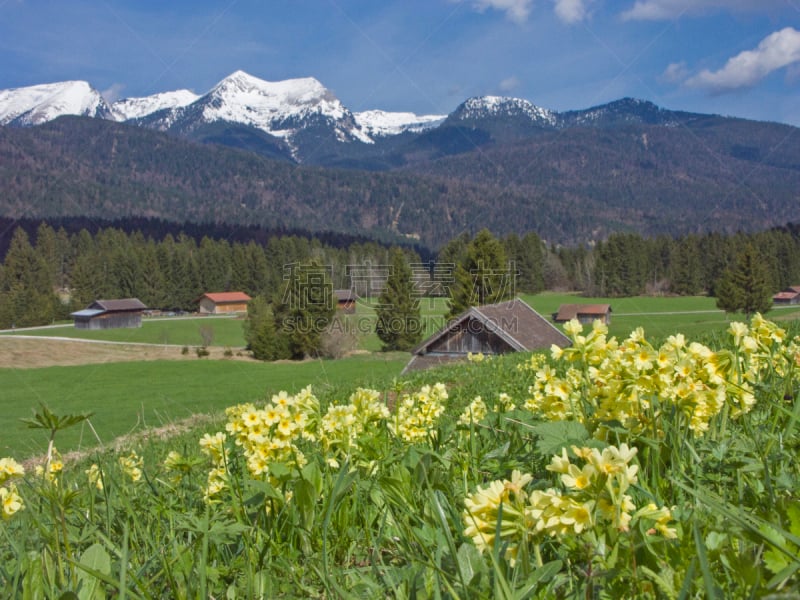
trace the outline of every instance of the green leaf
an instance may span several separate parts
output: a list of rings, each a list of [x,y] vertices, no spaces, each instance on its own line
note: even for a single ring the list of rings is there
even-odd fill
[[[86,570],[96,571],[108,576],[111,572],[111,559],[108,553],[101,544],[95,543],[86,550],[81,556],[79,564],[81,568],[78,573],[78,578],[81,582],[78,592],[78,597],[82,600],[100,600],[105,599],[106,595],[101,581]]]
[[[458,566],[462,581],[467,585],[472,581],[476,574],[484,565],[482,560],[480,554],[473,544],[469,543],[463,543],[459,548],[457,552],[457,558]]]
[[[582,446],[589,438],[589,434],[585,427],[581,423],[574,421],[560,421],[556,422],[547,422],[536,425],[532,428],[533,432],[540,438],[537,442],[537,449],[540,454],[544,456],[559,454],[562,448],[572,446],[570,445]]]

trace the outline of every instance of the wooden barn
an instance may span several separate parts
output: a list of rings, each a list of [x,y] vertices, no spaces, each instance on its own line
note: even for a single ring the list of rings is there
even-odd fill
[[[452,320],[441,330],[423,342],[413,350],[413,357],[402,372],[424,369],[452,362],[465,360],[470,353],[476,354],[493,355],[519,351],[531,351],[549,349],[553,344],[563,347],[570,345],[570,339],[522,300],[515,299],[500,303],[471,308]]]
[[[356,311],[356,302],[358,298],[357,294],[353,291],[349,289],[339,289],[333,291],[335,302],[336,300],[337,310],[341,311],[346,314],[354,314]]]
[[[773,304],[780,305],[800,305],[800,286],[791,286],[772,296]]]
[[[199,306],[197,311],[201,314],[221,314],[241,312],[246,312],[251,297],[243,292],[219,292],[217,293],[204,293],[198,300]]]
[[[138,298],[127,298],[129,299],[97,300],[85,309],[71,313],[74,320],[74,326],[79,329],[88,329],[93,330],[119,328],[136,328],[141,327],[143,311],[147,308]]]
[[[575,319],[584,324],[590,324],[596,320],[600,320],[608,326],[611,322],[611,314],[612,310],[610,304],[562,304],[557,313],[553,314],[553,321],[557,323],[564,323],[569,321]]]

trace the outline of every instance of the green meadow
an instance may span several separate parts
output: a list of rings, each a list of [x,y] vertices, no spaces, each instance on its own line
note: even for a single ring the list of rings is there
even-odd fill
[[[84,449],[110,443],[117,437],[161,426],[199,414],[218,414],[229,406],[244,402],[262,400],[283,389],[293,393],[308,385],[319,391],[335,389],[340,386],[374,385],[390,380],[400,372],[407,361],[406,355],[397,353],[356,356],[338,361],[314,360],[294,362],[261,363],[230,360],[149,361],[31,369],[0,369],[0,386],[3,390],[3,410],[0,422],[3,433],[0,443],[0,456],[10,456],[20,460],[43,452],[47,446],[47,437],[41,431],[28,429],[19,419],[30,417],[40,403],[59,414],[94,413],[89,422],[61,433],[57,442],[61,452]]]
[[[81,428],[67,431],[58,440],[63,452],[105,444],[119,436],[187,418],[195,414],[217,414],[229,405],[262,398],[280,390],[295,391],[310,384],[316,389],[342,385],[389,385],[407,363],[407,353],[381,354],[380,341],[374,333],[375,311],[369,301],[360,302],[354,315],[342,315],[346,330],[357,332],[359,349],[370,353],[339,360],[318,360],[299,362],[259,363],[231,360],[150,361],[17,370],[0,368],[0,385],[4,391],[3,432],[0,454],[22,458],[42,452],[47,441],[41,433],[26,429],[18,419],[28,417],[42,403],[61,413],[94,412],[93,418]],[[713,297],[674,297],[588,298],[573,294],[544,293],[522,298],[548,319],[562,303],[610,303],[613,311],[610,335],[625,337],[634,329],[642,326],[649,339],[657,341],[679,332],[693,339],[721,336],[733,320],[744,320],[743,315],[727,315],[715,307]],[[77,330],[71,325],[23,331],[27,335],[57,336],[123,342],[200,346],[205,334],[213,346],[243,348],[242,318],[220,317],[170,319],[145,319],[141,328],[98,331]],[[423,299],[421,309],[426,337],[445,324],[446,299]],[[767,316],[780,322],[800,318],[800,309],[775,309]]]

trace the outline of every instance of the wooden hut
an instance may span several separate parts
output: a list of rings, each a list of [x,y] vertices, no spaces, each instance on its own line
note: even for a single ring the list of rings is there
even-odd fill
[[[493,355],[519,351],[532,351],[550,348],[554,344],[560,347],[567,347],[571,342],[564,334],[522,300],[516,299],[500,303],[471,308],[452,320],[442,329],[414,349],[412,358],[403,371],[412,371],[466,359],[470,353],[475,354]]]
[[[356,302],[358,298],[357,294],[353,291],[349,289],[339,289],[333,291],[334,297],[336,301],[337,309],[346,314],[354,314],[356,311]]]
[[[127,298],[129,299],[96,300],[85,309],[71,313],[76,328],[93,330],[119,328],[136,328],[141,327],[143,310],[147,307],[137,298]]]
[[[773,295],[773,304],[780,305],[796,305],[800,304],[800,286],[791,286]]]
[[[610,304],[562,304],[557,313],[553,314],[553,321],[557,323],[564,323],[569,321],[575,319],[584,324],[590,324],[596,320],[600,320],[607,325],[611,323],[611,314],[612,310]]]
[[[199,305],[198,312],[201,314],[222,314],[240,312],[246,312],[248,303],[252,298],[245,293],[236,291],[232,292],[204,293],[198,300]]]

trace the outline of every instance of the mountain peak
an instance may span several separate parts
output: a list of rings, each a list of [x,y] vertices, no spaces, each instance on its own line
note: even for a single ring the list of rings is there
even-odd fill
[[[487,95],[469,98],[458,107],[451,115],[452,119],[461,121],[501,117],[521,117],[536,125],[551,126],[556,125],[556,114],[549,110],[535,105],[527,100],[519,98]]]
[[[86,81],[76,80],[9,89],[0,91],[0,125],[37,125],[54,119],[63,115],[77,115],[113,119],[112,111],[99,92]]]

